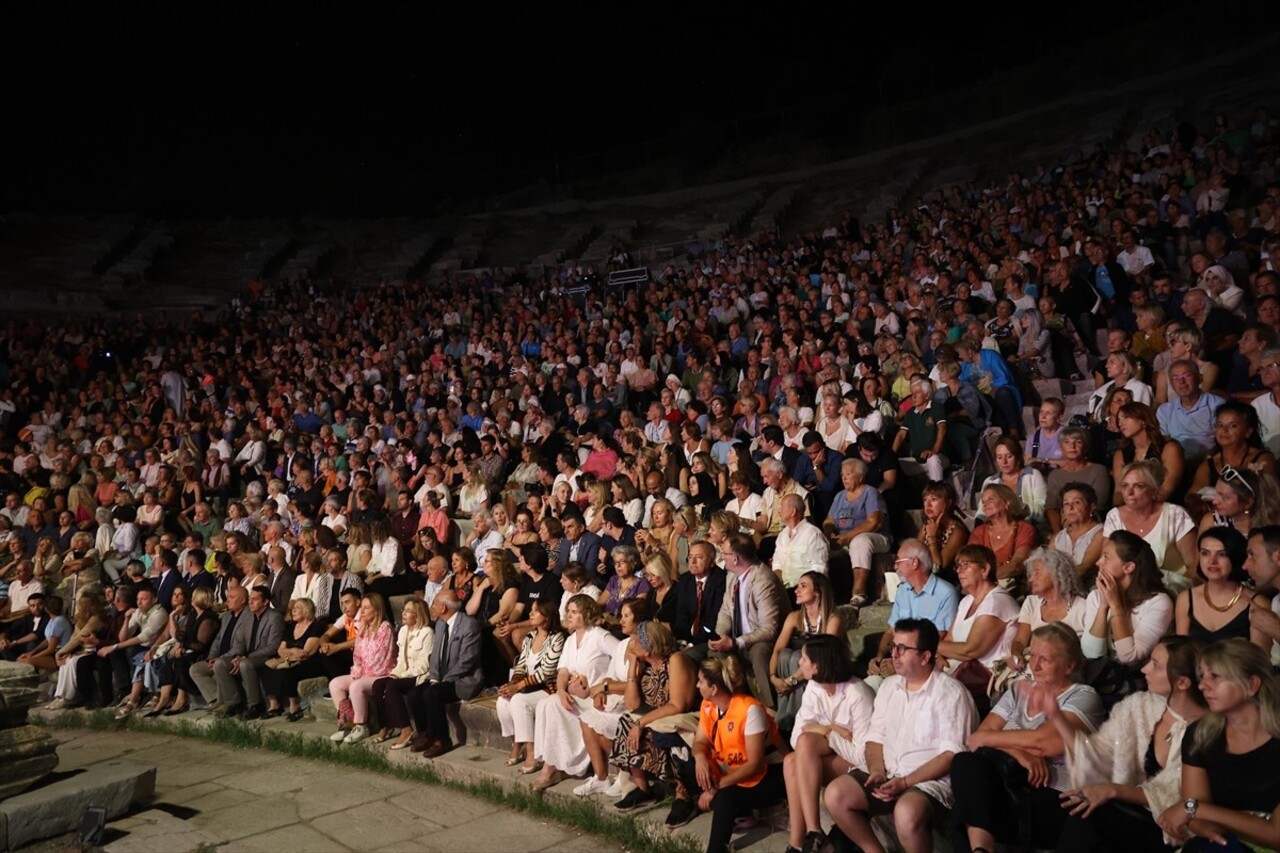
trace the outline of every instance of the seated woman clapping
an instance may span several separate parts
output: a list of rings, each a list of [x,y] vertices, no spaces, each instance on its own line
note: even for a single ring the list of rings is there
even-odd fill
[[[807,851],[820,849],[825,840],[822,831],[819,796],[823,784],[853,768],[865,769],[865,740],[872,716],[875,694],[868,686],[854,676],[847,641],[842,637],[819,634],[807,638],[800,651],[797,673],[806,683],[791,738],[792,752],[786,756],[783,766],[789,812],[790,847]]]
[[[970,751],[956,755],[951,766],[951,782],[955,800],[951,815],[955,851],[994,850],[998,841],[1025,849],[1055,846],[1066,816],[1060,806],[1061,792],[1070,788],[1064,756],[1065,747],[1058,728],[1046,720],[1045,708],[1052,700],[1070,730],[1093,732],[1105,716],[1100,699],[1091,687],[1074,683],[1073,676],[1084,662],[1078,637],[1072,629],[1058,622],[1038,628],[1032,636],[1029,666],[1036,683],[1019,683],[1007,691],[968,740]]]
[[[1044,710],[1065,744],[1071,789],[1062,794],[1063,807],[1070,811],[1056,848],[1065,851],[1092,851],[1103,849],[1159,850],[1177,845],[1178,841],[1163,835],[1154,818],[1171,806],[1181,803],[1182,750],[1186,727],[1206,713],[1205,699],[1199,688],[1198,643],[1187,638],[1169,637],[1158,643],[1143,669],[1148,689],[1129,696],[1113,708],[1107,721],[1093,734],[1072,729],[1058,710],[1056,702],[1044,702]]]
[[[566,638],[561,626],[558,605],[551,599],[534,601],[529,616],[534,629],[525,635],[520,652],[515,661],[510,680],[498,688],[497,712],[503,737],[513,737],[512,748],[506,766],[515,766],[528,759],[531,766],[536,707],[554,684]]]
[[[1188,727],[1184,738],[1181,801],[1170,806],[1157,818],[1162,830],[1188,851],[1263,849],[1280,850],[1280,778],[1274,770],[1280,763],[1280,682],[1273,674],[1268,656],[1261,649],[1238,637],[1210,645],[1200,656],[1200,685],[1210,712]]]

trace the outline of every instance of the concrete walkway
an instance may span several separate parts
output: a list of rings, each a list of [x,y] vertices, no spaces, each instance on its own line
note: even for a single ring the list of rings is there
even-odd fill
[[[157,733],[58,730],[60,772],[119,759],[157,767],[156,805],[178,806],[196,813],[176,817],[157,807],[108,824],[109,829],[127,833],[106,843],[108,853],[180,853],[184,851],[252,851],[324,853],[328,851],[426,851],[516,853],[523,851],[602,853],[623,850],[616,843],[524,814],[508,811],[482,800],[442,788],[260,750],[238,749],[202,740]]]

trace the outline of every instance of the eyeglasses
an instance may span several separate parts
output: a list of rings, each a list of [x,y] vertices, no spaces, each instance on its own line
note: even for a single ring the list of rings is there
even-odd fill
[[[902,644],[890,644],[889,649],[892,656],[898,656],[906,653],[912,651],[918,652],[921,651],[918,647],[913,647]]]
[[[899,558],[894,560],[894,565],[913,562],[918,558]]]
[[[1264,371],[1270,369],[1280,368],[1280,362],[1276,362],[1272,361],[1264,364],[1259,367],[1259,372]]]
[[[1224,466],[1220,472],[1221,479],[1226,482],[1238,482],[1253,495],[1254,489],[1240,471],[1234,467],[1230,466]]]

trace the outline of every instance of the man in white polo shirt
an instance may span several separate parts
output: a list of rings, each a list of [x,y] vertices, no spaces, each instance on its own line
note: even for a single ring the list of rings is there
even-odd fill
[[[1268,392],[1252,400],[1252,405],[1258,413],[1260,437],[1266,448],[1275,455],[1280,456],[1280,349],[1269,349],[1262,353],[1258,375]]]

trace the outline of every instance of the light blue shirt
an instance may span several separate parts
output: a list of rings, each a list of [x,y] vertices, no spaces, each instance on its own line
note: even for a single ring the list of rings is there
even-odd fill
[[[1212,393],[1202,393],[1191,409],[1186,409],[1180,398],[1174,397],[1157,408],[1157,419],[1161,432],[1178,441],[1188,457],[1203,457],[1211,451],[1215,443],[1214,428],[1216,411],[1225,401]]]
[[[956,588],[932,574],[919,593],[905,581],[897,587],[895,598],[888,621],[890,628],[900,620],[908,618],[920,618],[929,620],[936,625],[940,633],[948,631],[953,623],[958,608],[959,598]]]

